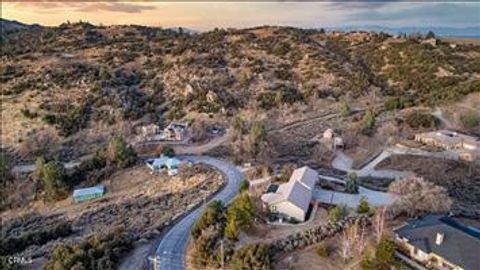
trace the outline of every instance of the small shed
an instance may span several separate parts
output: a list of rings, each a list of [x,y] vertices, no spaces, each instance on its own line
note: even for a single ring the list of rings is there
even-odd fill
[[[103,196],[105,192],[105,188],[102,184],[97,186],[92,187],[77,189],[75,189],[73,193],[73,198],[75,202],[82,202],[96,199]]]
[[[329,129],[326,130],[323,134],[323,138],[328,139],[332,139],[334,136],[334,132],[333,130],[329,128]]]

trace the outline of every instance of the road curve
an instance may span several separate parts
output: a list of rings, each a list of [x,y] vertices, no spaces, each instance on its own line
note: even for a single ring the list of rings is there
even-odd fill
[[[190,232],[191,228],[200,215],[203,210],[201,206],[186,216],[173,226],[165,235],[159,244],[156,250],[156,255],[158,260],[156,269],[163,270],[174,270],[185,269],[185,256],[186,250],[190,236]],[[196,163],[203,163],[211,166],[224,174],[227,178],[227,182],[224,188],[211,199],[213,200],[220,200],[227,204],[229,202],[235,197],[238,192],[238,188],[240,183],[244,178],[242,173],[233,164],[206,156],[185,156],[181,158]],[[153,261],[151,264],[151,268],[153,268]]]

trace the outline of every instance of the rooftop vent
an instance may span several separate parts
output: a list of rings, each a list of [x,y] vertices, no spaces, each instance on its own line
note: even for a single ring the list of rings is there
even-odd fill
[[[444,233],[442,233],[438,232],[436,235],[436,239],[435,241],[436,245],[440,245],[442,244],[444,240],[444,235],[445,237]]]

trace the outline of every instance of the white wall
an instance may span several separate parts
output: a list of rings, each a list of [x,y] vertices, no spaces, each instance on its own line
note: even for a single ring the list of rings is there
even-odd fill
[[[276,209],[272,212],[276,212],[284,214],[290,217],[292,217],[298,220],[299,221],[304,221],[306,213],[301,209],[295,205],[288,201],[284,201],[277,203],[270,206],[272,210],[273,205]]]

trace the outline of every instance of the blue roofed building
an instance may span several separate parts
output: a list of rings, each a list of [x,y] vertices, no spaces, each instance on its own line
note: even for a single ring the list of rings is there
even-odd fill
[[[163,156],[163,154],[160,158],[150,159],[146,161],[146,165],[153,171],[151,172],[159,172],[166,169],[169,175],[172,176],[178,174],[178,169],[181,163],[181,161],[177,159],[178,158]]]
[[[102,184],[97,186],[85,188],[75,189],[73,193],[73,198],[75,202],[81,202],[93,200],[95,199],[103,196],[105,192],[105,188]]]

